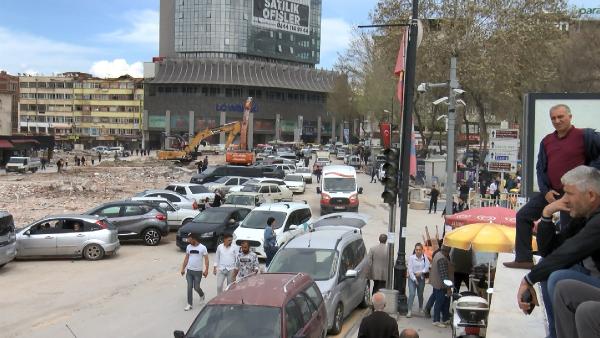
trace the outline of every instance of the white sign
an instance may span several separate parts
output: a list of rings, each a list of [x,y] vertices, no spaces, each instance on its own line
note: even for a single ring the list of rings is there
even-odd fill
[[[517,129],[493,129],[490,131],[491,139],[492,140],[506,140],[510,139],[517,140],[519,139],[519,130]]]
[[[281,30],[293,33],[297,33],[306,35],[310,35],[310,0],[254,0],[253,11],[252,24],[264,28]]]
[[[504,161],[515,162],[515,164],[518,160],[518,151],[496,151],[490,150],[490,161]]]

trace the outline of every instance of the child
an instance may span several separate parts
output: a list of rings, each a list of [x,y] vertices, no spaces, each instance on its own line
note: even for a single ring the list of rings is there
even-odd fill
[[[185,274],[187,282],[187,300],[188,304],[183,310],[188,311],[192,309],[193,297],[193,290],[196,290],[200,297],[200,301],[204,303],[204,293],[200,286],[200,284],[202,277],[208,277],[209,261],[207,248],[199,242],[198,236],[195,234],[190,234],[188,237],[188,245],[186,249],[186,254],[180,271],[182,276]],[[202,259],[204,262],[204,269],[202,266]]]

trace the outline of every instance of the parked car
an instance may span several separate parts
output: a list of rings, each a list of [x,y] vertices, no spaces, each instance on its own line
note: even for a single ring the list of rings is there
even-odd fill
[[[300,273],[296,274],[264,273],[252,275],[230,285],[228,289],[208,302],[200,312],[186,333],[179,331],[174,332],[174,338],[220,338],[245,337],[249,336],[265,338],[292,338],[296,337],[321,338],[326,336],[326,326],[327,320],[325,307],[323,299],[314,281],[306,274]]]
[[[27,258],[56,256],[61,257],[82,257],[89,260],[98,260],[115,253],[119,250],[120,246],[116,227],[104,217],[87,215],[59,215],[55,216],[48,216],[20,229],[16,235],[17,251],[17,258]]]
[[[204,184],[205,187],[210,191],[214,192],[217,190],[221,190],[224,194],[228,193],[233,186],[237,186],[242,185],[247,182],[251,178],[236,176],[225,176],[216,180],[216,181]]]
[[[309,206],[305,203],[293,202],[284,202],[280,203],[267,203],[253,209],[236,230],[234,233],[234,242],[239,246],[242,240],[248,240],[251,248],[260,257],[265,258],[263,243],[264,230],[268,217],[274,217],[276,221],[274,231],[276,235],[278,245],[280,246],[287,242],[295,236],[304,232],[308,229],[312,216],[312,212]]]
[[[252,209],[266,202],[266,201],[262,194],[258,193],[246,192],[230,192],[226,197],[223,204],[220,206],[223,207],[227,206],[242,207]]]
[[[266,177],[283,178],[286,174],[281,170],[271,166],[265,166],[261,165],[257,166],[242,166],[220,165],[219,166],[211,167],[201,173],[193,175],[190,181],[192,183],[202,184],[216,181],[218,179],[224,176],[258,177]]]
[[[20,157],[12,156],[6,164],[5,167],[6,172],[17,172],[24,173],[28,171],[35,173],[36,171],[41,169],[41,162],[39,158],[33,157]]]
[[[14,223],[12,215],[8,212],[0,211],[0,268],[2,267],[14,259],[16,255],[16,236]]]
[[[238,226],[240,222],[248,215],[251,209],[236,207],[219,207],[217,208],[210,208],[201,213],[190,222],[180,228],[177,233],[176,240],[176,245],[184,251],[187,246],[187,238],[190,233],[194,233],[200,235],[200,242],[216,251],[217,246],[223,242],[223,235],[227,233],[232,234]]]
[[[324,298],[327,310],[328,328],[331,334],[337,334],[341,332],[344,319],[358,306],[369,307],[371,296],[368,275],[367,276],[369,264],[363,239],[359,229],[342,226],[338,227],[322,227],[292,239],[284,246],[280,248],[268,268],[268,272],[307,273],[315,280]]]
[[[284,179],[285,184],[289,189],[291,191],[294,193],[304,193],[305,191],[305,184],[303,176],[298,174],[288,174]]]
[[[276,184],[270,183],[264,183],[259,183],[245,184],[239,192],[253,192],[262,194],[263,198],[268,201],[278,202],[281,201],[293,201],[293,193],[285,186],[280,186]]]
[[[118,234],[120,239],[142,239],[146,245],[153,246],[158,245],[163,237],[169,235],[169,226],[167,223],[167,217],[164,212],[149,204],[142,202],[141,201],[116,201],[103,204],[84,213],[86,215],[95,215],[105,217],[118,228]]]
[[[136,194],[135,197],[160,197],[165,198],[174,204],[181,208],[194,210],[199,209],[199,206],[195,199],[189,198],[176,192],[170,190],[156,189],[151,189],[149,190],[145,190],[141,192]]]
[[[209,190],[207,187],[198,184],[190,183],[173,183],[168,185],[165,189],[166,190],[174,191],[181,195],[185,196],[188,198],[193,199],[197,202],[200,203],[204,201],[208,198],[210,202],[214,201],[215,195],[214,191]]]
[[[286,183],[283,179],[273,178],[267,178],[264,177],[260,178],[252,178],[247,181],[242,185],[238,186],[234,186],[230,188],[230,192],[238,192],[242,191],[243,187],[246,185],[258,184],[263,183],[268,183],[277,184],[275,185],[286,187]]]
[[[346,151],[343,149],[338,149],[336,155],[336,159],[341,160],[343,160],[344,159],[346,155]]]
[[[310,168],[304,167],[298,167],[296,170],[296,174],[302,176],[305,182],[311,184],[312,182],[312,171]]]
[[[149,204],[153,206],[161,209],[166,212],[167,216],[167,222],[169,226],[170,230],[176,230],[187,223],[192,221],[200,212],[200,210],[194,209],[189,209],[181,208],[176,205],[171,203],[168,199],[160,197],[134,197],[130,200],[143,202]]]

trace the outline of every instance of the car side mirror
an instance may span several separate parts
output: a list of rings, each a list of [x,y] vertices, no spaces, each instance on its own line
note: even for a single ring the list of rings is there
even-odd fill
[[[180,330],[176,330],[175,332],[174,330],[174,334],[173,332],[175,338],[183,338],[185,337],[185,333],[184,332]]]
[[[291,226],[290,224],[289,230],[294,230],[298,229],[298,226],[294,224],[292,224]]]
[[[28,230],[24,232],[24,235],[28,236],[32,235],[31,234],[30,230]]]
[[[363,192],[363,188],[361,187],[359,187],[358,192],[360,194],[364,193]]]
[[[231,225],[235,224],[235,220],[232,218],[233,219],[229,219],[228,224]]]
[[[350,269],[346,271],[345,276],[347,278],[356,278],[358,276],[358,272],[356,270]]]
[[[454,284],[453,283],[451,280],[447,280],[447,279],[443,281],[444,285],[447,287],[453,287]]]
[[[159,206],[164,209],[167,209],[168,208],[168,204],[163,202],[159,203]]]
[[[322,192],[321,188],[319,187],[317,187],[316,190],[317,194],[321,194]]]
[[[488,288],[486,291],[487,294],[493,294],[494,290],[493,288]]]

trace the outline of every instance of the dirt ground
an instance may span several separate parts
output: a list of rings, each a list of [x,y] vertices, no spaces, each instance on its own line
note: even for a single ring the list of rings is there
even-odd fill
[[[164,188],[168,183],[183,180],[188,181],[193,168],[179,167],[169,162],[159,161],[150,157],[141,158],[137,157],[125,160],[105,160],[94,166],[77,167],[70,164],[63,173],[57,173],[55,166],[36,173],[0,175],[0,210],[6,210],[12,214],[17,227],[21,227],[47,215],[55,214],[83,212],[99,204],[114,200],[125,199],[145,189]]]

